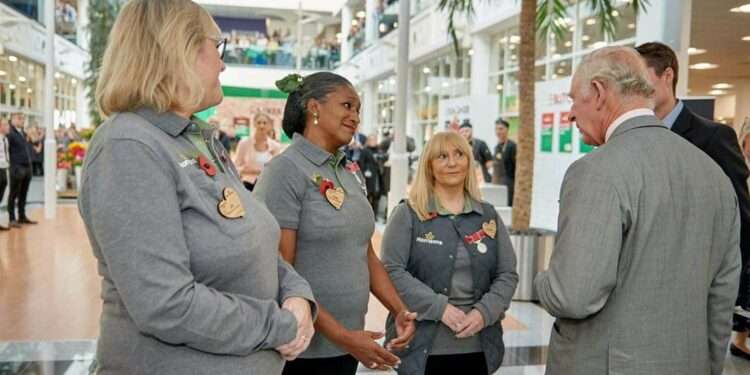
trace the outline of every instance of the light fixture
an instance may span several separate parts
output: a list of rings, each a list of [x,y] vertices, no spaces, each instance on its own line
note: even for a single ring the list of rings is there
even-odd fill
[[[356,17],[359,18],[365,18],[366,14],[365,11],[360,11],[356,13]]]
[[[14,84],[10,84],[9,87],[10,90],[14,90],[16,89],[16,85]]]
[[[389,82],[391,85],[395,85],[396,84],[396,80],[395,78],[391,78],[390,77]]]
[[[617,10],[613,10],[611,13],[612,17],[619,17],[620,15],[620,14]]]
[[[726,89],[730,89],[734,86],[728,83],[717,83],[712,86],[713,89],[720,89],[718,90]]]
[[[521,40],[520,36],[516,35],[512,35],[511,37],[510,35],[510,43],[515,44],[519,44]]]
[[[564,46],[567,47],[572,47],[572,41],[569,41],[565,42]]]
[[[513,54],[512,56],[511,54],[511,59],[514,60],[518,59],[517,58],[517,55]]]
[[[741,6],[733,8],[730,9],[731,12],[740,13],[750,13],[750,4],[746,4]]]
[[[398,28],[398,22],[394,22],[393,27],[394,29]]]
[[[714,69],[718,67],[718,64],[708,63],[703,62],[705,63],[700,63],[694,64],[689,66],[690,69],[699,70],[705,70]]]
[[[557,53],[553,54],[553,59],[559,59],[561,56],[561,54]]]
[[[496,87],[497,90],[499,91],[503,89],[503,85],[501,84],[497,84]]]
[[[506,44],[508,41],[508,37],[504,37],[500,39],[499,42],[499,43],[504,44]]]
[[[9,61],[12,62],[17,62],[18,58],[16,56],[10,55],[8,58]]]
[[[596,23],[596,19],[592,18],[590,18],[585,21],[586,25],[590,25],[589,26],[597,24]]]
[[[72,78],[71,81],[72,84],[75,85],[77,84],[77,80],[74,78]]]
[[[590,37],[587,35],[583,35],[582,37],[582,41],[584,41],[585,42],[590,40]]]
[[[355,19],[354,18],[351,22],[352,26],[357,26],[359,25],[359,21]]]
[[[593,43],[591,46],[592,48],[597,49],[602,48],[608,45],[607,44],[607,43],[603,41],[598,41],[600,42]]]
[[[384,33],[386,30],[386,25],[384,23],[380,23],[379,26],[379,32]]]
[[[4,71],[0,70],[0,76],[5,76],[7,73]]]
[[[381,90],[383,89],[383,85],[381,82],[378,86],[378,89]]]
[[[55,79],[59,79],[61,78],[61,74],[56,72],[54,75]]]
[[[422,68],[424,69],[422,70],[424,74],[430,74],[431,72],[430,68],[428,67],[424,67],[426,68]]]
[[[19,82],[25,82],[27,81],[26,77],[22,76],[19,76],[18,79]]]
[[[726,91],[722,90],[712,90],[708,92],[709,95],[718,96],[726,94]]]
[[[627,25],[628,29],[635,29],[636,25],[634,23],[630,23]]]
[[[687,53],[688,51],[688,55],[692,56],[695,55],[699,55],[705,53],[706,51],[705,49],[701,49],[692,47],[689,47]]]
[[[431,87],[430,86],[426,86],[424,89],[425,92],[429,92],[431,91]]]
[[[473,49],[469,49],[468,54],[469,56],[473,56],[474,52],[474,51]]]
[[[30,94],[34,91],[30,88],[27,88],[27,93]]]
[[[564,74],[565,72],[565,70],[561,68],[559,68],[558,70],[557,68],[557,73],[560,74]]]
[[[446,88],[449,87],[449,83],[447,81],[443,81],[445,82],[442,82],[442,87]]]
[[[742,37],[742,40],[745,41],[750,41],[750,35]]]

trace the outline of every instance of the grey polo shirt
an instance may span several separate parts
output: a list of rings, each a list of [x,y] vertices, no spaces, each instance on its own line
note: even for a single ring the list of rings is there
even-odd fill
[[[194,162],[198,151],[186,134],[195,124],[174,114],[143,109],[135,113],[116,113],[96,131],[86,158],[79,206],[101,275],[103,308],[97,354],[100,374],[280,374],[285,362],[273,348],[291,341],[296,335],[297,324],[293,314],[279,307],[284,299],[295,296],[313,300],[309,285],[277,254],[280,230],[272,215],[244,189],[224,149],[215,143],[209,145],[226,164],[211,178]],[[244,217],[233,219],[224,218],[217,208],[226,187],[234,189],[245,212]]]
[[[364,328],[370,289],[367,252],[374,229],[374,216],[363,189],[364,178],[360,172],[353,173],[346,169],[343,153],[333,155],[310,142],[300,134],[295,134],[291,145],[267,164],[257,181],[253,194],[265,203],[270,212],[274,215],[282,228],[296,230],[297,235],[295,269],[309,282],[318,303],[325,308],[343,325],[350,330],[360,330]],[[344,203],[340,210],[335,209],[326,199],[312,179],[316,174],[333,181],[337,187],[342,187],[346,193]],[[316,334],[308,350],[302,354],[301,358],[321,358],[338,356],[346,354],[321,334]]]

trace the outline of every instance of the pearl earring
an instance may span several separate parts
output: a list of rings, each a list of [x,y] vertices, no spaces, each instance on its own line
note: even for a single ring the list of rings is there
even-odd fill
[[[317,112],[316,114],[315,112],[313,121],[314,125],[318,125],[319,123],[319,118]]]

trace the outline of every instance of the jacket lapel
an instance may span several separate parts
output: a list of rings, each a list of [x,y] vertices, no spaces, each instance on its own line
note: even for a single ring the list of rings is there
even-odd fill
[[[671,129],[675,133],[684,137],[689,131],[691,127],[692,120],[694,116],[687,106],[684,106],[682,110],[675,121]]]

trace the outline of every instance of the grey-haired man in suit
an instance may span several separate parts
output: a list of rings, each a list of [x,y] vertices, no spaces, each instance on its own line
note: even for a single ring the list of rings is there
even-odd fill
[[[740,272],[738,203],[730,180],[707,155],[671,131],[654,115],[653,88],[649,82],[646,66],[636,51],[626,47],[610,47],[595,51],[583,60],[573,77],[570,94],[572,105],[570,116],[580,129],[584,143],[601,147],[577,161],[567,171],[561,190],[557,241],[548,270],[537,276],[535,283],[542,304],[556,319],[550,341],[547,373],[556,375],[643,374],[720,375],[723,369]]]

